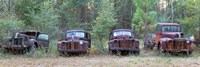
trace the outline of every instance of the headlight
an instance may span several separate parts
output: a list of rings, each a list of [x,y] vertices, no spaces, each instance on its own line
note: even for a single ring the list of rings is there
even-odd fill
[[[190,41],[186,41],[186,43],[190,43]]]
[[[26,47],[26,45],[23,45],[23,47]]]
[[[82,45],[83,43],[83,41],[80,41],[79,44]]]

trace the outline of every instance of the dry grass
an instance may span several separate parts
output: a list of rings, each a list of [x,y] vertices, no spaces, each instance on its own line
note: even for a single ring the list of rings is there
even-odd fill
[[[7,54],[9,53],[4,54],[0,53],[0,67],[199,67],[200,65],[200,49],[198,49],[196,48],[193,54],[189,56],[185,56],[181,55],[177,56],[172,55],[158,54],[156,50],[145,51],[141,48],[141,54],[138,56],[133,55],[125,56],[119,56],[104,54],[98,54],[97,56],[96,49],[91,49],[91,51],[89,51],[93,54],[87,55],[83,55],[70,57],[66,56],[59,56],[56,50],[56,48],[55,46],[51,46],[51,51],[47,53],[40,51],[34,55],[29,54],[21,55],[17,55]],[[142,45],[140,46],[143,47]]]
[[[200,66],[200,58],[186,57],[161,57],[157,56],[153,57],[152,56],[150,57],[132,56],[120,56],[102,55],[95,55],[91,56],[82,56],[70,57],[66,57],[42,58],[32,58],[18,57],[4,58],[0,58],[0,66],[3,67],[11,67],[9,66],[16,67],[24,67],[22,66],[29,67],[67,67],[65,66],[70,67],[103,67],[101,66],[106,67],[131,67],[136,66],[143,67],[145,66],[156,67],[154,66],[158,67],[162,66],[167,67],[177,66],[189,67],[196,67]]]

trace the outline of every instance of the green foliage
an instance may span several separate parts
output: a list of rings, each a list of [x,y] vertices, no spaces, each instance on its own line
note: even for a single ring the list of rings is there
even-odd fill
[[[57,41],[53,40],[50,42],[50,43],[48,52],[45,52],[45,49],[39,49],[34,53],[26,53],[25,56],[26,57],[41,58],[46,57],[58,57],[59,56],[59,52],[57,50],[57,45],[55,45]]]
[[[93,15],[88,7],[88,5],[90,1],[91,0],[66,0],[68,1],[63,1],[62,5],[60,6],[59,6],[58,10],[59,8],[58,13],[59,13],[61,17],[60,18],[60,22],[63,22],[59,24],[61,27],[66,28],[65,30],[68,29],[79,29],[77,28],[82,29],[80,28],[84,29],[88,29],[87,26],[91,26],[91,24],[89,24],[93,18],[92,15]],[[62,26],[64,25],[71,25],[69,26]],[[91,29],[90,27],[89,29]]]
[[[176,11],[181,13],[177,13],[178,17],[177,16],[176,20],[178,23],[179,21],[182,26],[182,30],[185,34],[189,36],[193,35],[197,35],[198,34],[198,30],[200,27],[200,16],[199,11],[200,13],[200,1],[198,0],[195,1],[189,0],[184,1],[180,0],[180,2],[176,3],[179,5],[175,5],[178,7],[175,9],[179,11]]]
[[[92,45],[97,46],[95,47],[101,51],[99,52],[103,52],[105,48],[105,45],[108,45],[104,43],[107,41],[109,34],[109,33],[116,23],[116,20],[112,17],[114,16],[113,9],[113,5],[112,3],[111,5],[109,0],[105,0],[102,2],[101,9],[99,12],[99,16],[95,19],[97,20],[94,20],[92,28],[92,32],[93,32],[92,34],[96,40],[94,42],[96,43]]]
[[[147,33],[148,32],[144,30],[149,30],[149,32],[153,32],[151,31],[153,30],[149,29],[149,25],[155,25],[153,24],[157,23],[157,18],[156,20],[157,13],[154,9],[153,11],[153,7],[156,5],[157,1],[158,0],[142,0],[144,1],[140,0],[135,0],[134,3],[136,7],[136,11],[132,20],[133,21],[132,25],[132,29],[133,28],[135,32],[139,32],[135,34],[137,35],[140,34],[143,32]]]
[[[0,31],[1,29],[0,36],[1,38],[0,39],[4,39],[8,38],[8,36],[13,34],[15,32],[22,30],[24,26],[23,21],[16,19],[16,17],[12,16],[7,16],[9,17],[0,18]]]
[[[134,14],[133,14],[135,11],[134,7],[135,7],[133,3],[133,0],[110,0],[113,1],[114,7],[114,14],[115,12],[114,19],[115,17],[117,21],[116,28],[125,28],[130,29],[131,27],[132,18]]]
[[[44,0],[21,0],[17,1],[17,2],[15,6],[16,13],[20,19],[24,20],[26,22],[23,22],[27,25],[32,25],[31,19],[32,19],[30,16],[31,12],[40,13],[41,10],[40,9],[42,3],[45,3],[42,1],[46,1]]]
[[[57,28],[58,21],[58,17],[59,17],[55,12],[53,7],[52,6],[53,1],[44,1],[44,3],[41,3],[39,8],[37,8],[41,11],[40,12],[34,11],[30,12],[30,14],[26,15],[31,18],[30,21],[31,22],[32,22],[31,28],[30,26],[29,29],[39,30],[40,31],[48,33],[52,32],[51,33],[50,35],[54,37],[56,37],[55,33],[56,35],[57,33],[55,32],[58,32],[58,26]]]
[[[58,22],[58,18],[59,16],[55,11],[53,5],[54,1],[48,0],[47,1],[43,0],[29,0],[31,1],[25,0],[19,0],[16,5],[15,8],[17,16],[18,14],[19,19],[24,20],[24,24],[26,25],[26,29],[24,30],[31,30],[29,29],[41,31],[43,32],[50,33],[51,37],[54,37],[55,38],[58,31],[59,31],[57,26]]]

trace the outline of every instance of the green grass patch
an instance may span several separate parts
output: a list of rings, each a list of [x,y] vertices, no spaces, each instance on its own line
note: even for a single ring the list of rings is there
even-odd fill
[[[45,49],[38,49],[36,52],[32,53],[30,52],[25,54],[25,57],[30,57],[37,58],[50,57],[58,57],[59,56],[59,52],[57,50],[57,43],[56,45],[57,41],[54,40],[50,42],[48,52],[45,52]]]

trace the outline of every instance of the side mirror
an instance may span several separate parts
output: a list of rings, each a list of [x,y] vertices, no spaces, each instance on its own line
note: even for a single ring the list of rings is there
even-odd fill
[[[194,37],[195,36],[190,36],[189,39],[194,40],[195,40]]]
[[[181,31],[180,36],[181,34],[181,38],[184,38],[184,35]]]

